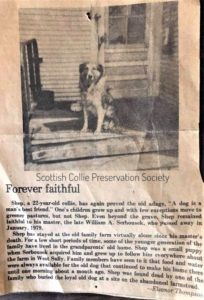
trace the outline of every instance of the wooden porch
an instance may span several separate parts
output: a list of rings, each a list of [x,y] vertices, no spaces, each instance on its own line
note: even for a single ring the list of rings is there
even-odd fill
[[[66,103],[64,107],[61,103],[60,107],[56,105],[51,111],[46,111],[36,110],[33,115],[30,121],[30,142],[27,151],[29,154],[27,161],[27,168],[29,169],[35,166],[37,169],[41,169],[41,165],[46,164],[49,169],[59,168],[65,166],[73,168],[83,168],[94,169],[97,165],[97,168],[102,169],[108,166],[113,169],[126,169],[125,163],[129,164],[129,170],[140,170],[168,168],[177,167],[178,137],[178,132],[167,128],[170,124],[166,124],[166,130],[160,130],[158,124],[152,125],[152,115],[153,111],[149,111],[149,116],[147,113],[147,107],[144,109],[143,116],[134,115],[135,124],[141,124],[131,128],[131,126],[120,116],[120,126],[113,132],[104,132],[96,135],[92,131],[85,133],[79,132],[83,125],[83,116],[81,112],[75,113],[71,112]],[[90,127],[94,128],[96,120],[93,115],[90,121]],[[137,122],[138,118],[143,119],[143,122]],[[157,125],[157,129],[151,127]],[[120,164],[117,163],[121,160]]]

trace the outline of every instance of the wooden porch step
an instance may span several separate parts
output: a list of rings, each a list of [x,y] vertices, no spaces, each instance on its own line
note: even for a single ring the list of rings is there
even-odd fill
[[[69,130],[71,131],[65,131],[50,133],[37,133],[33,134],[31,142],[32,145],[56,144],[67,142],[67,143],[71,142],[94,141],[112,139],[116,139],[125,136],[133,137],[136,135],[139,137],[144,137],[145,133],[141,131],[126,130],[124,134],[120,133],[103,133],[97,134],[97,135],[91,132],[84,133],[80,131],[73,131]]]
[[[43,139],[42,135],[40,140],[35,137],[35,142],[32,140],[32,160],[37,163],[52,162],[67,160],[71,160],[102,157],[108,156],[137,154],[162,151],[167,150],[177,150],[177,138],[176,133],[165,133],[159,132],[155,134],[143,132],[137,132],[133,131],[120,134],[110,134],[106,133],[96,134],[90,133],[84,134],[74,131],[76,132],[64,133],[64,138],[55,136],[55,138],[47,135],[47,139]]]
[[[127,136],[119,136],[116,138],[101,138],[97,137],[90,140],[89,138],[80,140],[72,140],[72,139],[64,144],[61,144],[61,141],[49,147],[45,145],[44,147],[40,146],[33,147],[32,154],[32,158],[33,162],[44,162],[57,161],[78,159],[93,158],[107,156],[131,154],[139,153],[141,149],[141,145],[140,145],[138,140],[131,138]]]

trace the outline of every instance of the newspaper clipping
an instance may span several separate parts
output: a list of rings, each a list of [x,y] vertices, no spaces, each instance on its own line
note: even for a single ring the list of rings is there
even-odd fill
[[[0,231],[1,235],[0,254],[0,294],[24,292],[92,293],[124,297],[154,299],[204,299],[203,186],[199,168],[199,0],[162,1],[152,0],[111,0],[107,1],[53,0],[0,0],[1,66],[0,154],[1,212]]]

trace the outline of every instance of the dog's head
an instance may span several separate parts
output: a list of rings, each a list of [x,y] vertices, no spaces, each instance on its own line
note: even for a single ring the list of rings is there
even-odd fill
[[[92,84],[97,84],[103,75],[103,67],[101,64],[97,65],[89,63],[82,63],[84,64],[80,64],[79,68],[80,78],[80,85],[81,91],[87,91],[87,90],[91,85]]]

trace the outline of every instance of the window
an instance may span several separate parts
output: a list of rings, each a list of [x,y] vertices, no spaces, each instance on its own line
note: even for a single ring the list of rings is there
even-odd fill
[[[145,34],[146,12],[146,4],[136,4],[135,5],[123,6],[113,6],[109,7],[109,44],[127,44],[144,43],[145,39]]]

